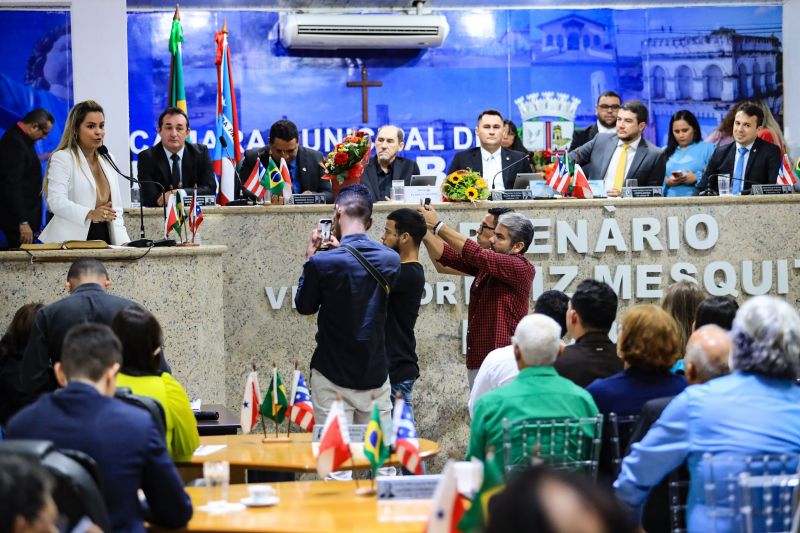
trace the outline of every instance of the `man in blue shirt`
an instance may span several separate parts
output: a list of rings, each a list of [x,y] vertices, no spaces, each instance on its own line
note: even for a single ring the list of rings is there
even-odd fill
[[[372,202],[367,188],[361,184],[342,188],[335,203],[332,231],[332,249],[320,252],[321,232],[316,228],[312,233],[306,253],[307,260],[298,284],[295,302],[297,311],[304,315],[318,313],[316,345],[311,362],[311,395],[316,415],[320,421],[325,419],[332,402],[339,393],[344,401],[348,423],[365,424],[370,420],[372,398],[377,402],[382,416],[389,420],[391,407],[390,397],[389,364],[385,344],[385,328],[389,287],[393,286],[400,272],[400,255],[384,245],[370,240],[366,234],[372,223]],[[367,270],[370,263],[376,271],[374,275]],[[358,253],[366,263],[359,262]]]
[[[633,445],[630,455],[624,459],[620,474],[614,485],[619,499],[637,510],[643,504],[649,492],[664,476],[687,459],[691,480],[687,509],[688,531],[734,531],[735,524],[730,513],[715,512],[712,517],[705,503],[704,483],[710,481],[720,482],[719,471],[714,480],[707,480],[700,465],[704,454],[712,454],[714,459],[756,454],[800,454],[800,387],[795,386],[795,380],[800,374],[800,317],[795,309],[784,300],[770,296],[759,296],[748,301],[740,308],[733,325],[731,362],[732,374],[714,379],[705,384],[689,387],[672,401],[641,442]],[[736,477],[737,465],[743,465],[743,461],[734,461],[727,473]],[[731,504],[720,500],[715,504],[719,508]]]

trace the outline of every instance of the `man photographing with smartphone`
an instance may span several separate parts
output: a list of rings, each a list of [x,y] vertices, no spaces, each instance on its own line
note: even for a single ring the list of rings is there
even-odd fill
[[[324,420],[338,392],[343,399],[348,423],[367,424],[370,418],[372,398],[377,402],[382,416],[388,423],[391,414],[389,367],[385,344],[385,330],[388,296],[400,272],[400,255],[382,244],[370,240],[366,233],[372,225],[372,202],[368,189],[360,184],[342,188],[335,201],[331,227],[330,249],[321,252],[323,223],[312,231],[306,251],[306,259],[295,297],[295,307],[300,314],[307,315],[318,313],[316,346],[312,356],[310,384],[312,401],[318,420]]]

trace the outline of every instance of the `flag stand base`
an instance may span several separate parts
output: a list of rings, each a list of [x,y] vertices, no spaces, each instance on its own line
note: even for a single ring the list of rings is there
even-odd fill
[[[177,247],[196,247],[201,245],[197,243],[195,243],[187,242],[183,242],[183,243],[176,244]]]
[[[269,437],[263,438],[261,442],[266,444],[271,443],[284,443],[291,442],[291,439],[287,436],[281,436],[277,437]]]
[[[360,487],[355,490],[355,493],[357,496],[364,497],[374,496],[377,492],[375,488],[367,487]]]

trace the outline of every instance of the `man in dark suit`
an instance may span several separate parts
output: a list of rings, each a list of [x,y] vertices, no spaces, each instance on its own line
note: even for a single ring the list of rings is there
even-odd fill
[[[456,153],[448,169],[448,173],[468,168],[480,173],[490,189],[496,190],[509,189],[513,188],[517,174],[531,172],[530,164],[521,160],[528,158],[526,154],[509,150],[501,147],[504,125],[503,117],[498,110],[489,109],[484,111],[479,115],[476,131],[480,146]],[[500,173],[502,169],[502,179],[498,179]]]
[[[775,184],[781,165],[781,152],[777,146],[758,138],[758,133],[764,122],[763,112],[756,104],[744,104],[735,115],[733,130],[734,143],[716,149],[708,164],[703,178],[696,188],[701,191],[708,189],[718,192],[717,174],[728,174],[730,178],[730,190],[733,195],[750,193],[752,184]]]
[[[641,101],[630,101],[622,105],[617,115],[616,134],[599,134],[586,144],[569,154],[572,159],[582,166],[590,180],[603,180],[607,195],[613,197],[621,196],[622,190],[626,180],[632,179],[637,180],[637,186],[662,186],[665,173],[665,160],[661,149],[649,143],[641,136],[647,124],[649,112]]]
[[[33,243],[34,233],[39,231],[41,225],[42,205],[42,168],[34,147],[35,141],[46,137],[53,126],[54,118],[50,112],[41,107],[30,112],[20,121],[8,128],[0,141],[0,229],[5,235],[8,248],[17,248],[20,244]]]
[[[599,96],[595,109],[597,119],[595,123],[583,129],[575,131],[568,151],[573,151],[587,143],[591,140],[599,133],[616,133],[616,120],[618,112],[621,106],[621,99],[619,95],[613,91],[606,91]]]
[[[362,176],[361,183],[365,185],[369,191],[373,202],[385,200],[389,196],[393,180],[403,180],[405,185],[410,185],[412,175],[419,175],[420,171],[417,162],[397,155],[404,147],[404,134],[402,130],[392,125],[385,125],[378,130],[374,143],[376,155],[371,158]]]
[[[623,370],[623,360],[617,355],[616,346],[609,338],[608,333],[616,317],[618,302],[617,296],[609,285],[603,282],[591,279],[580,282],[568,305],[566,319],[567,330],[576,343],[565,347],[563,353],[553,365],[560,375],[585,388],[596,379],[606,378]]]
[[[169,107],[158,118],[158,133],[161,138],[159,143],[141,152],[138,157],[138,179],[144,181],[155,181],[164,187],[166,194],[162,196],[161,189],[152,183],[142,183],[142,200],[144,207],[164,206],[167,199],[179,189],[191,189],[196,186],[199,195],[215,195],[217,187],[208,148],[203,144],[186,143],[186,139],[190,132],[188,115],[181,109],[176,107]]]
[[[63,341],[67,331],[76,324],[91,322],[109,325],[117,312],[126,307],[140,305],[130,300],[106,293],[111,283],[104,265],[99,260],[87,258],[77,260],[71,265],[67,275],[66,287],[70,295],[39,310],[36,315],[25,352],[23,356],[21,369],[22,385],[28,394],[36,395],[57,389],[57,384],[53,371],[54,364],[60,360]]]
[[[268,140],[269,145],[259,149],[252,149],[245,152],[240,168],[241,181],[246,182],[248,177],[256,165],[257,158],[266,169],[269,164],[270,156],[278,166],[282,157],[286,161],[291,177],[293,194],[308,193],[324,193],[327,204],[333,202],[333,196],[330,181],[322,179],[324,172],[320,164],[325,156],[321,152],[299,145],[299,133],[297,127],[293,122],[284,119],[276,122],[271,126]]]
[[[45,395],[21,411],[8,422],[7,435],[9,439],[51,440],[57,448],[77,450],[89,455],[96,462],[103,481],[103,493],[114,532],[145,532],[138,492],[140,488],[146,497],[149,510],[148,522],[167,528],[182,528],[192,516],[191,502],[184,490],[182,481],[167,451],[164,437],[157,428],[149,412],[115,399],[116,375],[122,363],[121,344],[109,327],[102,324],[80,324],[70,329],[64,340],[62,360],[56,363],[55,372],[64,388],[58,392]]]

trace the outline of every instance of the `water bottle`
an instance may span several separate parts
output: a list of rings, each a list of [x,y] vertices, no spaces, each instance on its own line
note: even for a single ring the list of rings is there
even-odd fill
[[[138,183],[133,183],[131,190],[131,208],[140,208],[140,191]]]

